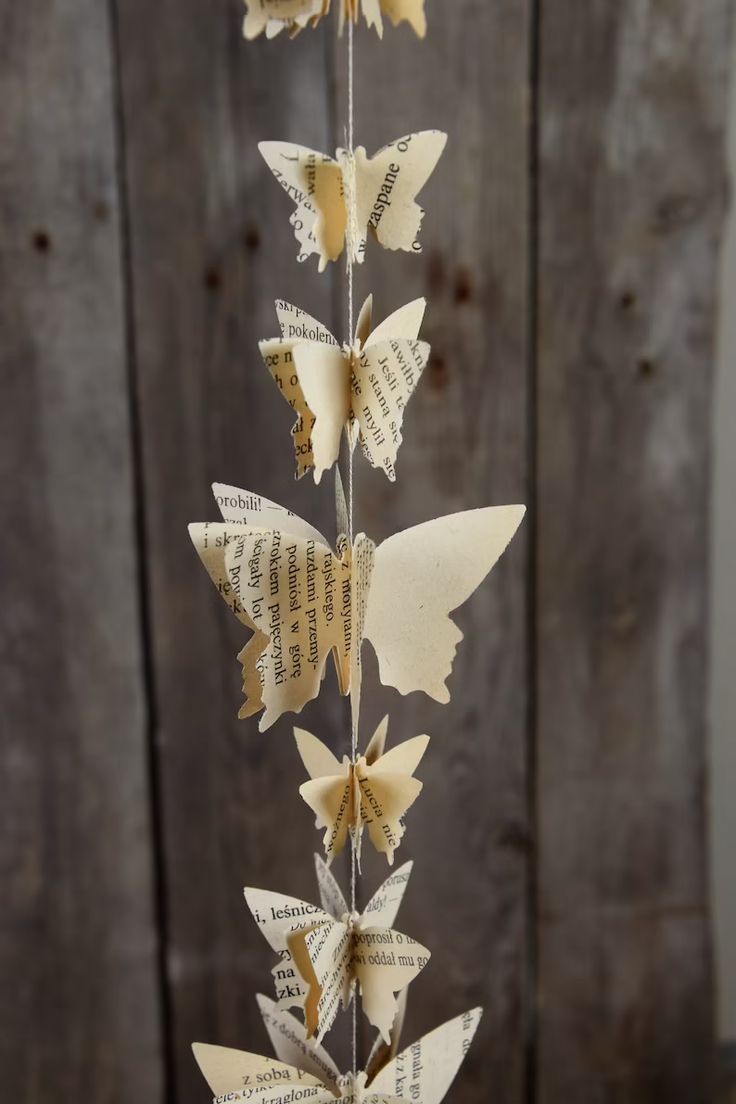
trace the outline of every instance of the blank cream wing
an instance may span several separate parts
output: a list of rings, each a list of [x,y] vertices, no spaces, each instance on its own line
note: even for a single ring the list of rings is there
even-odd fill
[[[364,636],[371,641],[378,659],[381,682],[396,687],[402,695],[420,689],[439,702],[448,702],[450,696],[445,681],[451,672],[456,648],[463,635],[448,615],[465,602],[495,565],[519,527],[525,511],[524,506],[504,506],[468,511],[436,519],[396,534],[377,547],[367,609]]]

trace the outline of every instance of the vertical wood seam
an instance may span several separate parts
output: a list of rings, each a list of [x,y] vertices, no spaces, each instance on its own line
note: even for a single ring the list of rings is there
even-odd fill
[[[159,1025],[161,1050],[162,1104],[175,1104],[176,1097],[173,1019],[173,1003],[167,965],[169,942],[169,929],[161,773],[156,743],[158,720],[149,577],[147,565],[147,524],[145,498],[143,445],[140,413],[133,271],[130,226],[131,221],[127,174],[125,110],[122,87],[121,44],[117,0],[108,0],[108,16],[113,99],[115,178],[118,197],[121,283],[123,302],[125,381],[128,401],[134,514],[133,531],[142,663],[142,677],[145,712],[144,742],[146,753],[145,773],[147,782],[152,868],[152,908],[155,927]]]
[[[538,475],[538,410],[537,405],[539,360],[538,351],[540,196],[539,163],[541,21],[542,0],[529,0],[529,25],[528,78],[529,83],[528,114],[527,312],[528,316],[527,335],[527,515],[526,614],[527,686],[526,749],[527,792],[530,844],[527,872],[527,967],[525,1001],[526,1027],[526,1061],[525,1094],[526,1104],[537,1104],[538,1013],[538,912],[539,908],[538,875],[539,862],[537,748],[538,604],[537,599]]]

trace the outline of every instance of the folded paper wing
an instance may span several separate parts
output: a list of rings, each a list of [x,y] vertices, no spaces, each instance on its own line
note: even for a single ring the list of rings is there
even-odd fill
[[[378,659],[380,680],[405,694],[420,689],[439,702],[450,701],[445,679],[450,675],[457,646],[463,635],[448,615],[467,600],[495,565],[518,529],[525,512],[525,507],[516,505],[472,510],[436,519],[394,535],[376,548],[363,635],[372,643]]]
[[[295,729],[294,733],[300,755],[311,780],[300,787],[300,794],[316,815],[318,828],[325,828],[324,845],[327,861],[331,862],[344,848],[350,830],[354,832],[358,851],[363,828],[367,826],[373,846],[387,857],[389,864],[393,864],[394,853],[404,834],[403,817],[421,792],[422,783],[412,777],[428,746],[429,736],[420,736],[408,741],[389,752],[384,753],[388,721],[387,716],[379,726],[364,755],[360,756],[354,767],[346,757],[341,764],[317,737],[301,729]]]
[[[192,1049],[198,1065],[212,1092],[218,1097],[225,1097],[231,1093],[243,1092],[247,1093],[258,1087],[271,1083],[307,1086],[313,1087],[329,1094],[330,1090],[317,1076],[289,1064],[259,1055],[223,1047],[194,1042]]]
[[[296,144],[275,141],[261,142],[258,148],[273,174],[296,206],[290,220],[299,246],[298,260],[303,261],[316,254],[320,273],[347,248],[350,261],[363,262],[368,232],[386,249],[421,252],[418,236],[424,212],[415,199],[435,169],[448,138],[442,131],[428,130],[399,138],[368,158],[364,147],[357,147],[352,155],[347,150],[338,150],[335,158]],[[356,216],[349,225],[347,194],[353,192],[351,206]]]
[[[482,1009],[476,1008],[457,1017],[426,1035],[386,1064],[368,1085],[367,1093],[398,1095],[408,1101],[420,1101],[424,1104],[441,1104],[459,1069],[476,1032],[482,1013]]]
[[[316,1077],[326,1086],[332,1088],[337,1092],[337,1084],[340,1078],[340,1071],[326,1050],[314,1041],[307,1038],[303,1024],[287,1011],[278,1008],[275,1001],[259,993],[256,998],[261,1016],[275,1053],[280,1062],[290,1065]]]

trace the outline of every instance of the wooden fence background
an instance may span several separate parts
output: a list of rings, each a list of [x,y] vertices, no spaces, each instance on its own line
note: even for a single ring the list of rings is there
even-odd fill
[[[404,852],[418,859],[401,926],[434,949],[433,964],[413,986],[408,1037],[480,1001],[488,1011],[453,1100],[460,1104],[700,1104],[712,1098],[712,981],[705,839],[705,697],[710,398],[717,249],[725,202],[723,141],[731,0],[428,0],[429,40],[421,46],[405,28],[378,41],[358,33],[357,138],[369,148],[427,125],[449,130],[448,152],[428,188],[422,258],[370,253],[358,292],[376,289],[379,314],[426,293],[433,361],[408,413],[396,488],[359,466],[357,520],[374,538],[447,511],[523,499],[531,508],[523,535],[459,618],[465,632],[448,707],[369,690],[366,729],[390,706],[394,735],[434,735]],[[239,630],[218,601],[186,537],[186,522],[215,517],[208,484],[217,478],[261,491],[332,532],[331,490],[292,482],[288,412],[259,361],[256,340],[275,333],[274,298],[285,296],[341,331],[342,278],[297,266],[286,200],[256,153],[258,139],[293,139],[328,151],[340,140],[345,100],[344,46],[328,27],[292,42],[242,43],[240,0],[0,0],[0,359],[2,366],[0,473],[5,511],[1,558],[0,1069],[8,1101],[191,1104],[209,1099],[188,1048],[194,1038],[256,1049],[266,1045],[252,995],[269,986],[271,960],[241,901],[245,882],[311,896],[312,817],[295,793],[302,776],[287,719],[265,738],[237,720]],[[337,748],[345,739],[346,711],[331,682],[304,721]],[[369,888],[382,871],[368,863]]]

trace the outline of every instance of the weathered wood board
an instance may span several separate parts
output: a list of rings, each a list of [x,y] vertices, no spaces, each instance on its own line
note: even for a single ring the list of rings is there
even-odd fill
[[[92,1100],[101,1104],[160,1100],[163,1080],[147,767],[148,757],[126,346],[112,57],[107,6],[83,0],[64,6],[31,0],[3,6],[3,63],[0,69],[0,379],[0,477],[5,507],[0,556],[0,757],[2,907],[0,911],[0,1062],[4,1099],[27,1102]]]
[[[421,293],[430,301],[424,330],[433,358],[407,413],[395,487],[356,458],[356,527],[378,540],[429,517],[486,504],[526,501],[532,512],[504,561],[456,618],[464,632],[447,707],[378,688],[376,663],[367,654],[362,742],[387,710],[394,740],[428,732],[433,742],[419,773],[426,785],[400,854],[417,862],[399,926],[431,947],[435,958],[412,988],[406,1040],[477,1002],[487,1011],[453,1101],[504,1104],[703,1104],[711,1098],[712,993],[705,837],[705,716],[709,413],[717,246],[724,206],[723,143],[730,0],[623,0],[618,5],[428,0],[429,38],[421,45],[406,28],[356,35],[356,140],[369,151],[413,129],[446,128],[448,150],[423,195],[422,256],[369,252],[356,278],[356,305],[372,290],[379,318]],[[2,544],[3,867],[6,904],[0,924],[0,1057],[9,1098],[37,1104],[53,1085],[55,1100],[195,1104],[208,1096],[189,1049],[193,1040],[267,1049],[253,994],[270,990],[271,954],[248,916],[240,890],[247,882],[313,899],[314,818],[295,793],[303,775],[287,717],[265,736],[237,718],[243,633],[207,580],[186,535],[186,523],[217,516],[208,484],[219,479],[267,494],[334,535],[333,481],[293,483],[289,413],[259,359],[257,339],[276,334],[275,298],[301,305],[346,339],[344,272],[297,265],[288,201],[257,154],[258,140],[285,138],[327,151],[345,140],[346,47],[329,24],[297,41],[242,43],[240,0],[128,0],[105,5],[7,4],[0,126],[0,302],[4,403],[0,461],[12,527]],[[348,748],[347,710],[330,672],[323,696],[298,719],[338,751]],[[365,850],[364,896],[387,870]],[[329,1040],[345,1065],[346,1035]]]
[[[540,32],[538,439],[537,755],[539,992],[537,1098],[541,1104],[584,1100],[599,1104],[703,1103],[711,1099],[712,997],[705,828],[705,730],[709,435],[717,250],[724,206],[724,121],[729,33],[727,0],[691,4],[684,0],[627,1],[614,5],[543,5]]]

